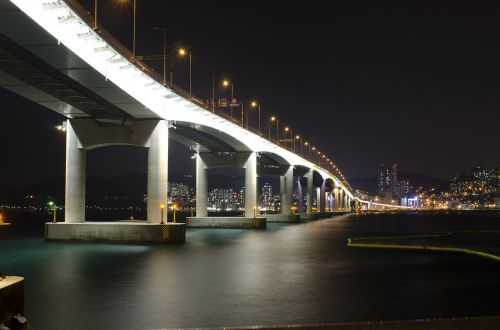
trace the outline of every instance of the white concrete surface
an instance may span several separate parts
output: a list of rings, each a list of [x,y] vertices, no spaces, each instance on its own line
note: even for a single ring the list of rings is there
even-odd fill
[[[160,205],[167,207],[168,191],[168,124],[166,120],[163,120],[158,122],[148,142],[148,167],[147,190],[147,219],[148,223],[155,223],[159,224],[161,221],[161,210]],[[164,221],[167,221],[167,212],[164,212]]]
[[[73,128],[70,120],[66,120],[66,126],[66,164],[65,197],[65,222],[70,223],[81,223],[85,221],[85,189],[86,167],[86,151],[82,148],[79,140]]]

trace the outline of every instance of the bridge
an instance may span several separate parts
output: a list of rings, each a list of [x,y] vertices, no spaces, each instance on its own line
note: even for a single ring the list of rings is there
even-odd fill
[[[192,226],[214,223],[207,215],[208,185],[207,170],[218,167],[233,166],[245,168],[245,218],[254,226],[259,226],[257,210],[257,176],[280,176],[281,215],[267,215],[268,221],[287,221],[297,217],[291,209],[294,184],[298,184],[300,194],[305,190],[306,200],[305,212],[302,204],[303,198],[299,198],[299,216],[304,219],[313,218],[313,195],[315,193],[319,214],[329,211],[351,211],[351,205],[361,202],[354,197],[347,182],[335,164],[324,155],[300,154],[280,142],[219,112],[213,110],[207,102],[176,86],[167,86],[160,75],[133,54],[102,28],[94,29],[91,15],[75,0],[0,0],[0,86],[58,113],[66,117],[65,224],[85,224],[85,181],[86,151],[100,147],[114,145],[132,145],[148,148],[147,224],[154,225],[164,224],[163,205],[167,205],[169,137],[187,146],[195,153],[196,163],[196,216],[187,220]]]

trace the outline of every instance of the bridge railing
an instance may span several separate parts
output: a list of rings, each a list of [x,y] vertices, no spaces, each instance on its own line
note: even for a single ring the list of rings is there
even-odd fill
[[[143,61],[140,56],[134,57],[132,52],[119,41],[109,32],[104,28],[99,26],[95,31],[121,55],[125,58],[129,59],[132,64],[145,73],[160,84],[164,84],[163,76],[156,71]],[[305,152],[301,153],[293,150],[293,144],[282,143],[279,138],[273,139],[262,133],[259,129],[247,124],[245,128],[244,123],[231,115],[222,111],[213,111],[214,114],[236,124],[241,126],[251,132],[262,137],[279,146],[297,154],[311,162],[321,167],[329,168],[331,172],[336,172],[335,168],[316,157],[312,157]],[[176,84],[168,85],[169,88],[179,95],[199,106],[209,111],[213,108],[209,101],[199,98]],[[93,15],[76,0],[63,0],[88,26],[93,27]]]

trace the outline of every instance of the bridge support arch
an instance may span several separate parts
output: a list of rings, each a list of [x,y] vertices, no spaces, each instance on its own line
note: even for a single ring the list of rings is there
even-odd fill
[[[118,126],[101,126],[95,121],[91,119],[73,119],[66,122],[66,134],[65,223],[46,223],[46,238],[57,240],[83,240],[161,242],[185,242],[185,225],[181,223],[168,223],[166,218],[167,212],[162,212],[162,206],[167,208],[168,188],[168,155],[169,125],[166,120],[153,120],[137,121]],[[85,211],[86,152],[91,149],[111,145],[134,145],[148,148],[147,199],[147,222],[126,223],[122,221],[104,222],[85,222]]]
[[[99,126],[94,120],[86,119],[66,120],[66,163],[65,186],[65,223],[85,223],[85,190],[86,168],[86,154],[87,150],[104,146],[124,144],[148,147],[147,210],[147,223],[161,223],[161,205],[167,206],[168,178],[168,122],[164,120],[155,120],[133,123],[128,126]],[[163,219],[166,221],[166,211]]]

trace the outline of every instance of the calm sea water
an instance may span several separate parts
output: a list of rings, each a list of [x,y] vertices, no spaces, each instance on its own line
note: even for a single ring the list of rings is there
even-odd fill
[[[346,247],[346,238],[358,236],[420,234],[439,231],[474,230],[500,230],[500,213],[464,214],[429,214],[342,216],[294,225],[271,225],[265,230],[188,229],[186,244],[165,246],[153,245],[58,243],[44,241],[41,221],[24,217],[9,228],[0,226],[0,272],[25,277],[25,313],[29,320],[31,329],[140,329],[176,327],[269,326],[274,325],[412,319],[439,317],[500,315],[500,263],[467,255],[358,249]],[[489,236],[484,242],[479,234],[474,240],[493,251],[499,251],[500,240]]]

